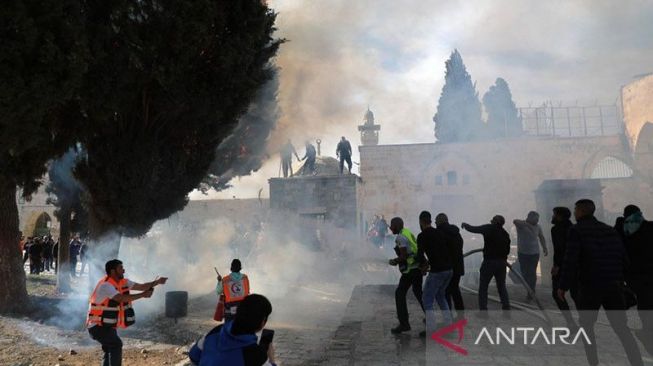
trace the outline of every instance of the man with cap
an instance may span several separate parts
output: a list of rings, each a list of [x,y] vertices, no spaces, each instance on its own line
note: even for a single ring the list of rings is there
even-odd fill
[[[237,311],[237,306],[245,297],[249,295],[250,291],[249,281],[247,275],[241,273],[242,265],[240,259],[233,259],[230,269],[231,273],[223,278],[218,274],[218,282],[216,288],[218,296],[225,295],[224,317],[225,321],[229,321],[233,319]]]
[[[488,289],[490,281],[494,277],[495,279],[503,310],[509,310],[510,306],[508,294],[506,286],[506,275],[507,257],[510,251],[510,236],[504,228],[505,220],[503,216],[499,215],[495,215],[489,224],[478,226],[473,226],[466,223],[461,224],[462,228],[472,233],[482,234],[484,239],[483,256],[483,261],[480,268],[480,279],[478,296],[479,300],[479,309],[482,311],[487,311],[488,295]]]

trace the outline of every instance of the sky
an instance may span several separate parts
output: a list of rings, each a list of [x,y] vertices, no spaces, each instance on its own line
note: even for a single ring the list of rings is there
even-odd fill
[[[262,187],[264,197],[268,194],[267,178],[279,176],[278,148],[283,140],[291,138],[302,157],[304,140],[322,139],[322,155],[335,156],[335,148],[340,136],[347,136],[354,148],[353,160],[358,161],[359,134],[357,130],[368,107],[374,112],[377,124],[381,125],[380,144],[434,143],[432,119],[444,81],[445,62],[454,48],[459,50],[481,98],[499,76],[509,83],[517,107],[540,106],[545,100],[561,106],[574,105],[616,104],[622,86],[634,80],[634,76],[653,72],[653,1],[613,1],[595,0],[557,1],[489,0],[484,1],[426,0],[389,1],[385,0],[269,0],[268,5],[277,12],[277,36],[286,39],[275,60],[280,69],[280,87],[278,95],[281,116],[276,129],[270,137],[268,149],[272,157],[257,173],[233,181],[234,188],[206,196],[193,191],[191,199],[256,197]]]

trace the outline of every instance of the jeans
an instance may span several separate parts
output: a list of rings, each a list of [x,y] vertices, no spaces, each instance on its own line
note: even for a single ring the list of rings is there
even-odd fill
[[[103,362],[102,366],[121,366],[122,360],[122,340],[118,337],[116,328],[110,327],[94,326],[88,329],[91,338],[99,342],[102,346],[102,350],[104,351]]]
[[[518,253],[518,258],[522,275],[524,279],[533,292],[535,292],[536,285],[537,279],[537,275],[536,271],[539,260],[539,254],[526,254]]]
[[[462,295],[459,286],[461,275],[459,274],[453,274],[452,278],[446,290],[447,301],[450,309],[454,308],[458,311],[456,316],[460,316],[460,312],[464,310],[464,305]]]
[[[623,346],[630,364],[633,365],[643,365],[641,354],[639,348],[633,335],[627,325],[626,308],[625,301],[622,293],[618,286],[604,286],[600,289],[581,288],[579,295],[579,306],[580,314],[579,318],[580,326],[584,329],[587,334],[591,344],[587,344],[582,336],[589,365],[598,365],[598,360],[597,347],[594,329],[594,325],[597,321],[598,311],[602,305],[605,310],[610,324]]]
[[[483,260],[480,270],[480,275],[479,292],[478,296],[479,300],[479,310],[487,310],[488,296],[488,288],[490,282],[493,276],[496,282],[497,288],[502,304],[502,309],[509,310],[510,306],[508,294],[506,286],[506,260],[502,259],[494,259],[488,258]]]
[[[434,331],[436,327],[434,304],[436,300],[442,312],[446,324],[451,324],[453,321],[449,306],[446,300],[446,290],[453,275],[453,270],[445,270],[447,271],[435,272],[430,272],[427,277],[424,286],[422,298],[424,306],[424,310],[426,315],[426,327],[427,331]]]
[[[412,287],[413,292],[423,310],[425,309],[422,300],[422,272],[418,269],[414,269],[407,273],[402,273],[397,287],[395,292],[395,296],[397,315],[400,325],[405,326],[409,326],[409,318],[407,306],[406,296],[409,288]]]

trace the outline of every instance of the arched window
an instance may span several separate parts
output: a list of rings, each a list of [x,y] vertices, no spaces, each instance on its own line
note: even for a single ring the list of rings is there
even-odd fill
[[[633,175],[633,170],[627,164],[620,160],[612,156],[608,156],[600,161],[594,168],[592,171],[590,178],[595,179],[623,178],[630,177]]]

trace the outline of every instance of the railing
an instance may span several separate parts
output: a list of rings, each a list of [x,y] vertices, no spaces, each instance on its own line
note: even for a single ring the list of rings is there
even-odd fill
[[[616,105],[600,105],[598,106],[585,106],[557,107],[549,106],[518,108],[519,117],[522,122],[523,130],[525,135],[545,136],[560,138],[615,135],[623,132],[623,124]]]

